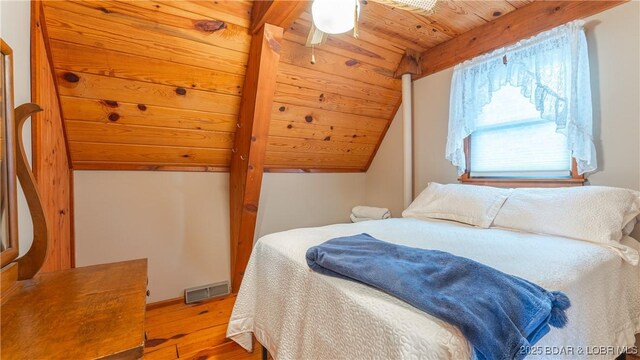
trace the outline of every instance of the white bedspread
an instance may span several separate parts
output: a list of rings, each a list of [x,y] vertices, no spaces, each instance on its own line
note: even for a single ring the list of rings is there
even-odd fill
[[[256,243],[230,320],[227,335],[246,349],[251,350],[251,331],[277,360],[279,359],[470,359],[470,346],[458,329],[423,312],[391,296],[363,284],[321,275],[310,271],[305,260],[306,249],[335,237],[352,235],[365,232],[379,239],[408,246],[446,251],[475,260],[500,270],[529,280],[549,290],[560,290],[568,295],[573,305],[568,311],[569,323],[563,330],[554,328],[535,346],[544,355],[534,358],[613,359],[617,355],[601,346],[633,347],[635,333],[640,332],[640,267],[634,267],[625,262],[612,250],[595,244],[557,237],[520,233],[497,229],[480,229],[445,221],[427,221],[411,219],[393,219],[352,224],[340,224],[317,228],[298,229],[266,236]],[[545,351],[561,351],[574,352],[563,356],[544,356]],[[640,244],[628,237],[624,243],[638,249]]]

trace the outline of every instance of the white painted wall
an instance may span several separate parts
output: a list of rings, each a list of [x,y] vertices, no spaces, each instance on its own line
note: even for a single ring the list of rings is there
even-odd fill
[[[20,105],[31,101],[30,78],[30,1],[14,1],[0,0],[0,37],[12,48],[14,57],[14,99],[16,107]],[[28,250],[32,243],[33,231],[30,214],[21,188],[18,188],[18,212],[19,244],[20,256]],[[24,126],[23,139],[28,159],[31,159],[31,123],[28,119]]]
[[[310,227],[326,225],[336,223],[345,223],[350,222],[349,217],[352,207],[363,204],[365,200],[366,173],[339,173],[335,174],[323,173],[302,173],[298,174],[284,173],[264,173],[260,204],[256,229],[257,237],[280,231],[303,227]]]
[[[640,2],[632,1],[588,18],[586,28],[591,66],[595,132],[599,166],[598,171],[588,177],[591,184],[640,189],[640,65]],[[447,69],[414,82],[414,144],[415,192],[416,196],[430,182],[453,183],[457,181],[456,169],[445,159],[445,147],[447,135],[450,87],[453,70]],[[368,179],[375,174],[370,170],[367,181],[367,194],[376,193],[402,187],[402,179],[381,171],[374,176],[379,179]],[[400,153],[394,148],[381,148],[374,162],[382,169],[392,169],[403,161]],[[389,132],[384,142],[399,144],[401,133]]]
[[[179,297],[185,288],[229,280],[229,220],[228,173],[133,172],[107,171],[74,171],[75,196],[76,266],[82,266],[141,258],[148,258],[149,288],[151,292],[150,302]]]
[[[76,264],[80,266],[142,258],[149,258],[149,276],[150,302],[179,297],[185,288],[221,281],[229,280],[229,173],[131,172],[105,171],[74,171]],[[339,222],[348,222],[351,207],[363,203],[365,196],[365,174],[268,174],[264,176],[257,230],[258,236],[299,227],[319,226]]]

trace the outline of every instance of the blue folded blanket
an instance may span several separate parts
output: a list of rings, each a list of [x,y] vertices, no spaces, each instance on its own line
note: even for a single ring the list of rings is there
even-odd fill
[[[526,355],[526,347],[534,344],[550,331],[550,326],[564,327],[568,321],[564,311],[570,306],[569,298],[561,292],[550,292],[528,281],[502,272],[469,259],[434,250],[427,250],[398,245],[378,240],[367,234],[336,238],[309,249],[305,255],[310,269],[322,274],[359,281],[384,291],[438,318],[458,327],[474,348],[474,357],[478,359],[523,359]]]

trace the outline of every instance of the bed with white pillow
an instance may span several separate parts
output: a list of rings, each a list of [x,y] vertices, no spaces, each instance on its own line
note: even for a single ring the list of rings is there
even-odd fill
[[[431,184],[404,213],[405,218],[332,225],[323,227],[292,230],[263,237],[255,245],[230,321],[227,336],[250,350],[252,333],[278,359],[469,359],[471,347],[457,328],[378,290],[356,282],[321,275],[310,271],[305,260],[306,249],[336,237],[367,233],[381,240],[413,247],[440,250],[472,259],[502,271],[531,281],[549,290],[563,291],[573,303],[568,312],[569,324],[563,329],[553,328],[531,351],[547,358],[613,359],[627,347],[634,346],[634,334],[640,333],[640,268],[637,264],[640,243],[628,236],[629,226],[640,213],[640,200],[637,193],[620,189],[591,187],[587,188],[534,190],[481,188],[459,185]]]

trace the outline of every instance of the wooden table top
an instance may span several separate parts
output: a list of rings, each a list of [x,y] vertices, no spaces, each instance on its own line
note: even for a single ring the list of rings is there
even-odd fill
[[[147,279],[147,259],[92,266],[39,275],[33,279],[19,282],[16,289],[1,309],[1,355],[3,359],[50,359],[141,358],[143,354],[144,340],[144,325]]]

